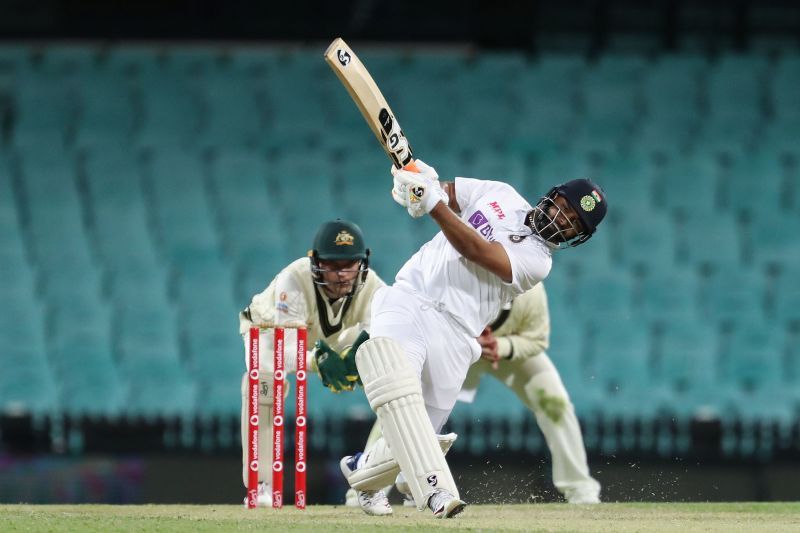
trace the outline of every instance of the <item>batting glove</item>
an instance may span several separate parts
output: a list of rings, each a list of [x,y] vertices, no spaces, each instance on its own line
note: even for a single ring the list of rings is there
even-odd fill
[[[415,163],[420,172],[413,172],[392,167],[392,174],[394,178],[394,186],[392,190],[392,197],[397,203],[406,208],[410,216],[418,218],[428,213],[441,201],[448,205],[449,199],[438,180],[438,175],[433,167],[429,166],[420,160],[416,160]]]

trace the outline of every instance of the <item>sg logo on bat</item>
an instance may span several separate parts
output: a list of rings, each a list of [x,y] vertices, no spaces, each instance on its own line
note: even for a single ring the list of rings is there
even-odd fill
[[[339,49],[337,52],[337,56],[339,61],[341,65],[345,67],[349,65],[351,58],[350,54],[345,50]]]

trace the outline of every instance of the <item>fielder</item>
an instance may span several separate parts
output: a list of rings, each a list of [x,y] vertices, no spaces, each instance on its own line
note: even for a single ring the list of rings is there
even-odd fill
[[[379,420],[383,436],[367,451],[342,458],[340,466],[350,486],[358,491],[375,492],[394,482],[401,469],[418,509],[429,508],[435,517],[448,518],[465,509],[436,435],[440,431],[454,405],[471,364],[480,359],[481,347],[477,339],[506,303],[537,285],[550,273],[553,250],[578,245],[590,238],[607,211],[603,190],[588,179],[572,180],[551,189],[534,207],[506,183],[465,178],[441,184],[433,168],[417,160],[418,173],[394,169],[393,198],[414,218],[429,214],[442,230],[419,250],[397,274],[394,285],[377,290],[372,301],[370,338],[357,350],[356,363],[368,399]]]
[[[485,374],[489,374],[511,389],[535,417],[551,453],[553,483],[570,504],[599,504],[600,484],[590,475],[581,430],[572,404],[559,374],[546,352],[549,345],[550,321],[545,287],[540,283],[505,306],[497,317],[482,333],[478,340],[482,350],[480,360],[470,367],[458,399],[470,403],[474,400],[480,380]]]
[[[317,370],[325,385],[335,391],[352,390],[358,379],[354,356],[357,347],[368,335],[371,299],[376,290],[386,285],[368,266],[369,253],[361,229],[354,223],[338,219],[323,224],[316,234],[310,254],[291,263],[278,274],[264,291],[254,296],[249,306],[239,314],[240,329],[247,353],[247,333],[252,326],[261,328],[260,345],[269,348],[261,351],[259,379],[260,383],[259,405],[262,412],[271,412],[273,401],[273,360],[272,355],[273,337],[272,326],[302,325],[307,327],[309,345],[315,348],[308,354],[309,368]],[[242,384],[242,436],[243,482],[247,487],[247,430],[248,426],[247,397],[248,373],[244,373]],[[272,416],[261,416],[259,420],[259,450],[269,458],[272,451]],[[259,469],[258,506],[272,506],[271,472]],[[296,345],[286,330],[286,373],[296,371]],[[371,509],[368,500],[364,504],[365,512]],[[372,514],[381,514],[384,510],[379,507]]]
[[[482,377],[488,374],[510,388],[534,415],[546,441],[551,454],[553,483],[570,504],[599,504],[600,484],[590,475],[580,427],[572,404],[559,374],[546,352],[549,345],[550,319],[544,283],[540,283],[504,306],[500,313],[478,338],[481,349],[481,359],[470,367],[457,400],[469,403],[473,402]],[[367,448],[381,434],[377,423],[368,441]],[[348,505],[357,505],[355,490],[348,494]],[[405,493],[405,504],[414,505],[412,495]],[[402,493],[406,486],[402,481],[397,484]]]

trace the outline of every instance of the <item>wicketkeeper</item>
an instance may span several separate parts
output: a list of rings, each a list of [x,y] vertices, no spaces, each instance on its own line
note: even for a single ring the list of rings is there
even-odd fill
[[[335,391],[352,390],[358,381],[355,359],[356,348],[369,337],[370,303],[374,292],[385,284],[369,266],[369,252],[361,230],[355,223],[338,219],[323,224],[317,232],[309,256],[294,260],[278,274],[264,291],[254,296],[249,306],[239,314],[240,332],[245,342],[245,359],[247,364],[247,333],[252,326],[261,328],[260,345],[265,348],[260,351],[259,406],[261,412],[271,413],[273,402],[273,327],[304,325],[307,329],[307,343],[314,348],[308,353],[308,367],[318,372],[324,384]],[[247,487],[247,440],[248,428],[247,395],[248,375],[245,371],[242,382],[242,436],[243,482]],[[272,416],[260,416],[259,421],[259,452],[269,458],[272,454]],[[271,470],[259,469],[258,506],[272,506]],[[296,347],[291,329],[287,329],[285,361],[287,373],[295,372]]]

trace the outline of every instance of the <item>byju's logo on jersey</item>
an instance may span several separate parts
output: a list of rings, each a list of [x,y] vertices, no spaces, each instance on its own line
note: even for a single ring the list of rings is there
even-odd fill
[[[479,210],[478,210],[469,218],[469,222],[473,227],[477,229],[488,221],[487,217]]]
[[[488,219],[479,209],[469,217],[468,222],[484,236],[489,241],[494,241],[493,230],[492,226],[487,223]]]

